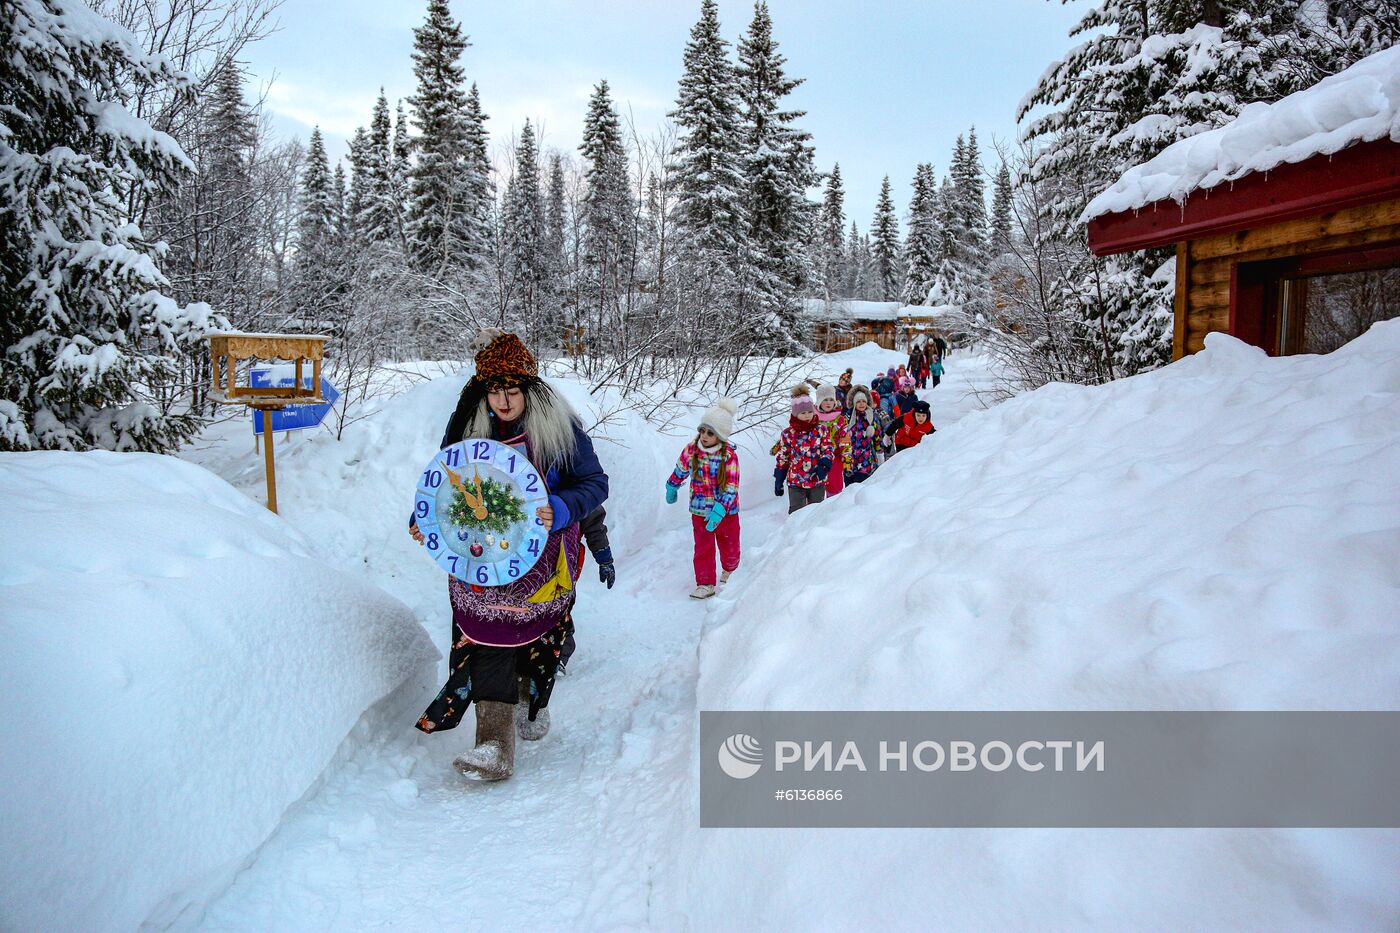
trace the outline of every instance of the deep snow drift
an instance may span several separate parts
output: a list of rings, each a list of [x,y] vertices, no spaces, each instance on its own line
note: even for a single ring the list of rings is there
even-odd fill
[[[240,864],[275,829],[285,809],[311,787],[364,710],[406,682],[430,680],[437,653],[406,607],[383,592],[319,561],[302,535],[208,471],[170,457],[94,452],[0,454],[0,630],[5,637],[0,659],[0,787],[0,889],[5,893],[0,925],[7,929],[130,930],[149,920],[161,925],[228,884]]]
[[[1096,388],[1052,385],[967,417],[898,457],[863,486],[789,519],[769,547],[772,558],[737,583],[732,612],[716,617],[700,645],[699,709],[1398,709],[1400,700],[1400,321],[1387,321],[1333,354],[1275,359],[1224,334],[1208,336],[1206,351],[1156,372]],[[910,926],[960,928],[1082,924],[1117,928],[1284,927],[1380,928],[1400,916],[1400,831],[711,831],[692,832],[675,893],[706,891],[687,901],[696,928],[742,923],[807,928]]]

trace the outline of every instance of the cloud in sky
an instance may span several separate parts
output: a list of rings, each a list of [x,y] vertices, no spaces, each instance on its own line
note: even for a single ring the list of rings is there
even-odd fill
[[[975,124],[986,155],[991,139],[1015,134],[1014,107],[1050,62],[1068,50],[1067,32],[1084,8],[1041,0],[887,0],[861,5],[842,0],[769,0],[775,34],[792,75],[807,79],[790,100],[793,107],[809,111],[801,125],[813,134],[821,169],[839,161],[846,184],[848,216],[867,230],[882,176],[890,174],[901,215],[908,201],[909,183],[917,162],[932,160],[940,177],[945,172],[955,136]],[[644,135],[662,123],[674,100],[684,46],[699,9],[699,0],[522,0],[470,3],[451,4],[472,40],[463,60],[469,80],[478,83],[495,147],[516,135],[527,117],[543,129],[545,147],[577,152],[588,97],[597,81],[606,77],[624,117],[629,111]],[[367,124],[381,85],[392,102],[413,93],[412,31],[424,18],[426,2],[287,0],[280,9],[281,30],[248,51],[250,71],[268,88],[268,107],[279,131],[303,137],[319,123],[333,158],[342,156],[354,127]],[[752,0],[719,0],[725,38],[737,42],[752,14]]]

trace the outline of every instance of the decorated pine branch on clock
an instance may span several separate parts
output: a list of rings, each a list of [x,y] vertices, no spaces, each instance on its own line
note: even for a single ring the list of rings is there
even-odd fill
[[[474,530],[503,533],[514,524],[527,518],[523,509],[524,502],[513,495],[505,484],[489,477],[480,479],[479,484],[463,482],[455,486],[453,498],[448,511],[450,519],[454,524]]]

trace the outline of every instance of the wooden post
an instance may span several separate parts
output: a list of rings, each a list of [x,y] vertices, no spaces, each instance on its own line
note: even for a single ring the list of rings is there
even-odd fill
[[[266,482],[267,494],[267,506],[271,512],[277,513],[274,449],[274,440],[272,426],[271,409],[262,409]]]

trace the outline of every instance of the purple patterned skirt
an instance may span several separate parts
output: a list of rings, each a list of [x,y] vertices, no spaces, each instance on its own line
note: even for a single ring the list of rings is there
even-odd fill
[[[508,585],[493,587],[476,587],[449,576],[449,591],[455,629],[475,644],[503,647],[514,647],[528,644],[561,623],[572,605],[574,578],[581,559],[581,528],[577,522],[560,531],[549,535],[540,558],[524,576]],[[561,550],[566,564],[562,572],[569,588],[556,587],[552,598],[544,602],[533,602],[529,599],[558,575]]]

